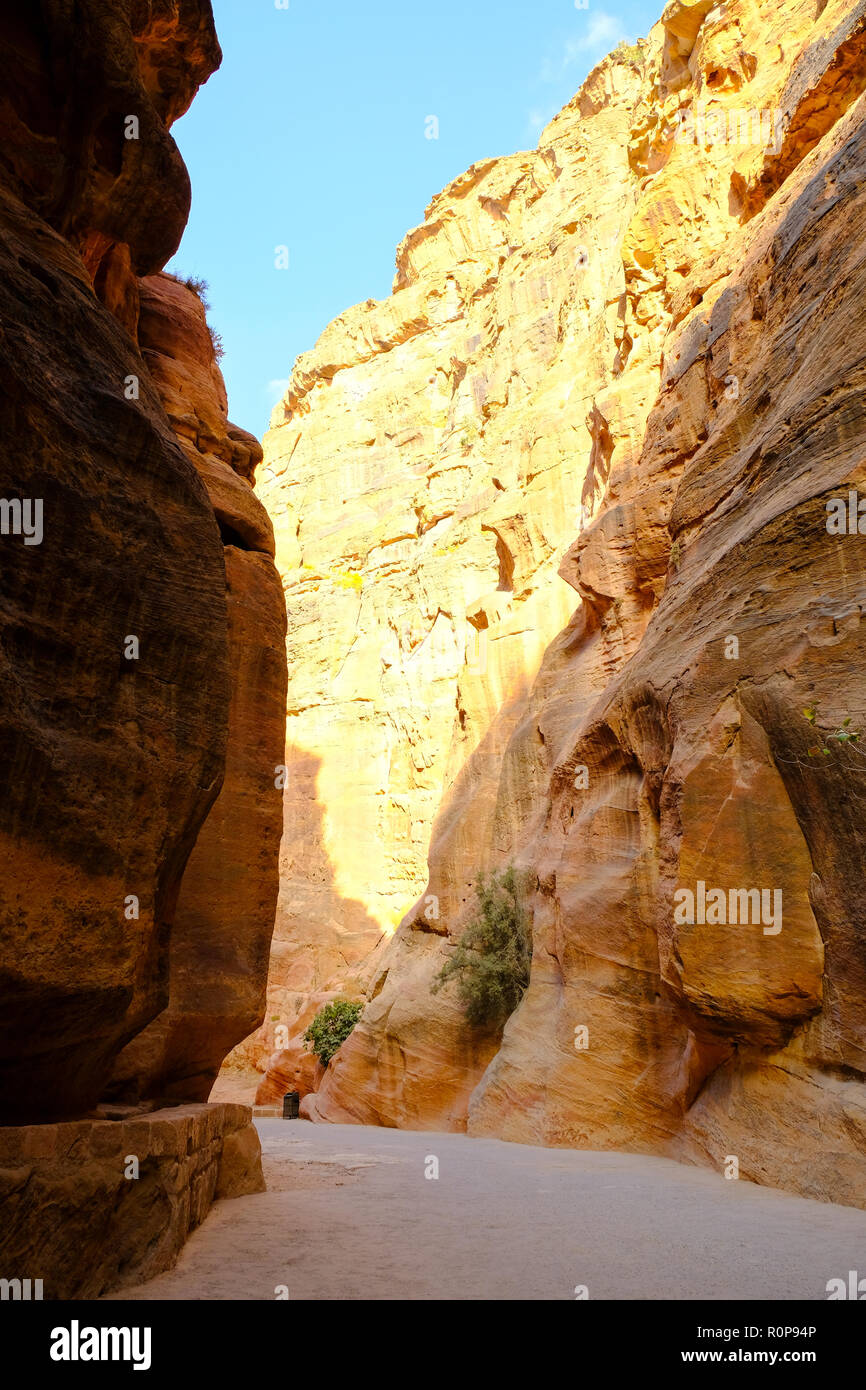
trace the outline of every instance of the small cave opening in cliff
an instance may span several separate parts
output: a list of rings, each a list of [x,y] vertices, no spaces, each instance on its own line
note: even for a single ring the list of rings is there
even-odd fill
[[[217,514],[217,519],[220,536],[224,547],[231,547],[244,551],[254,551],[255,547],[234,527],[227,521]]]

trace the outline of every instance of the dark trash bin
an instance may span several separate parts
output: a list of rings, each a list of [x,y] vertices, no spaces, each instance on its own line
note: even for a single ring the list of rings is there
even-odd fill
[[[283,1119],[295,1119],[299,1117],[299,1111],[300,1097],[298,1092],[289,1092],[284,1095],[283,1102]]]

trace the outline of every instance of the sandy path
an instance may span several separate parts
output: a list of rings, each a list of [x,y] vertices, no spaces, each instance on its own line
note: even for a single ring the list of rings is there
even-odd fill
[[[707,1298],[825,1299],[827,1281],[856,1269],[866,1276],[866,1212],[809,1201],[664,1160],[630,1155],[534,1148],[452,1135],[260,1119],[268,1193],[219,1203],[191,1239],[174,1270],[114,1299],[273,1300],[277,1286],[286,1285],[291,1299],[574,1299],[575,1285],[587,1285],[590,1298],[671,1299]],[[426,1158],[438,1157],[439,1179],[425,1179]]]

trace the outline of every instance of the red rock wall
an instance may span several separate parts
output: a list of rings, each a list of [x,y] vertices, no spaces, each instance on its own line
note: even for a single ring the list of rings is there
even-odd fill
[[[208,0],[44,0],[0,17],[0,59],[5,74],[0,113],[0,498],[39,500],[45,524],[40,544],[11,533],[0,537],[0,839],[4,869],[0,889],[0,1124],[84,1114],[104,1094],[120,1051],[168,1008],[172,1022],[161,1049],[149,1038],[135,1071],[113,1081],[139,1094],[201,1098],[224,1053],[259,1021],[275,894],[279,809],[272,767],[282,759],[284,665],[281,588],[272,566],[269,522],[250,489],[260,446],[226,420],[224,391],[197,299],[186,406],[180,408],[159,372],[159,332],[185,334],[184,289],[150,277],[176,249],[188,215],[190,180],[168,129],[221,59]],[[182,913],[176,909],[184,872],[195,847]],[[183,987],[198,978],[204,987],[193,1005]],[[130,635],[139,639],[138,659],[126,659]],[[196,842],[218,795],[214,820]]]
[[[200,834],[184,876],[171,938],[171,994],[167,1010],[131,1043],[117,1063],[112,1091],[130,1097],[149,1096],[188,1101],[206,1101],[225,1055],[259,1026],[264,1016],[268,962],[279,885],[278,858],[282,825],[282,802],[275,771],[283,761],[286,677],[285,641],[286,621],[282,589],[273,560],[273,536],[269,517],[251,489],[261,453],[257,440],[227,422],[225,386],[214,356],[202,305],[196,294],[166,275],[142,280],[139,334],[143,355],[177,434],[206,485],[224,539],[231,688],[227,756],[223,788]]]

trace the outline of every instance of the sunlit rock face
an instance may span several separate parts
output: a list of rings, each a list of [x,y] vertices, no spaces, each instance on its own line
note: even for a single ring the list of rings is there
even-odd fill
[[[738,1169],[740,1176],[854,1204],[866,1202],[865,935],[859,881],[866,772],[863,753],[826,735],[866,724],[859,640],[866,559],[856,517],[862,462],[866,5],[676,2],[642,44],[604,60],[530,153],[480,163],[438,197],[400,248],[393,297],[348,310],[298,363],[266,440],[263,493],[272,514],[289,609],[289,739],[306,769],[287,794],[287,815],[320,826],[314,869],[298,854],[285,861],[269,1014],[283,1021],[304,1002],[296,965],[305,955],[291,903],[328,903],[311,927],[336,942],[362,909],[384,932],[407,906],[400,930],[361,967],[368,1006],[305,1110],[314,1118],[455,1129],[537,1143],[635,1148]],[[500,1040],[467,1030],[453,992],[429,989],[472,910],[478,871],[512,862],[529,873],[534,949],[531,986]],[[854,492],[852,530],[828,531],[828,502]],[[310,990],[340,985],[332,958],[316,975],[316,949],[306,955]]]
[[[650,363],[634,370],[630,398],[604,395],[613,375],[604,344],[620,322],[625,281],[617,247],[636,194],[620,177],[621,151],[630,134],[628,105],[605,112],[606,138],[595,157],[597,189],[586,197],[588,149],[548,150],[480,163],[433,201],[425,224],[402,242],[393,297],[355,307],[329,326],[313,351],[300,359],[266,440],[260,493],[272,517],[290,617],[286,827],[266,1031],[252,1046],[270,1052],[282,1023],[292,1036],[310,993],[375,987],[378,951],[425,887],[431,830],[445,796],[461,780],[460,805],[474,800],[473,824],[456,831],[465,839],[462,868],[454,863],[437,902],[420,903],[425,928],[445,935],[484,853],[479,833],[495,799],[499,765],[545,651],[572,611],[574,595],[556,574],[566,549],[594,501],[585,479],[587,448],[605,469],[609,414],[622,410],[633,425],[651,385]],[[641,86],[638,69],[624,66],[618,78],[636,101]]]

